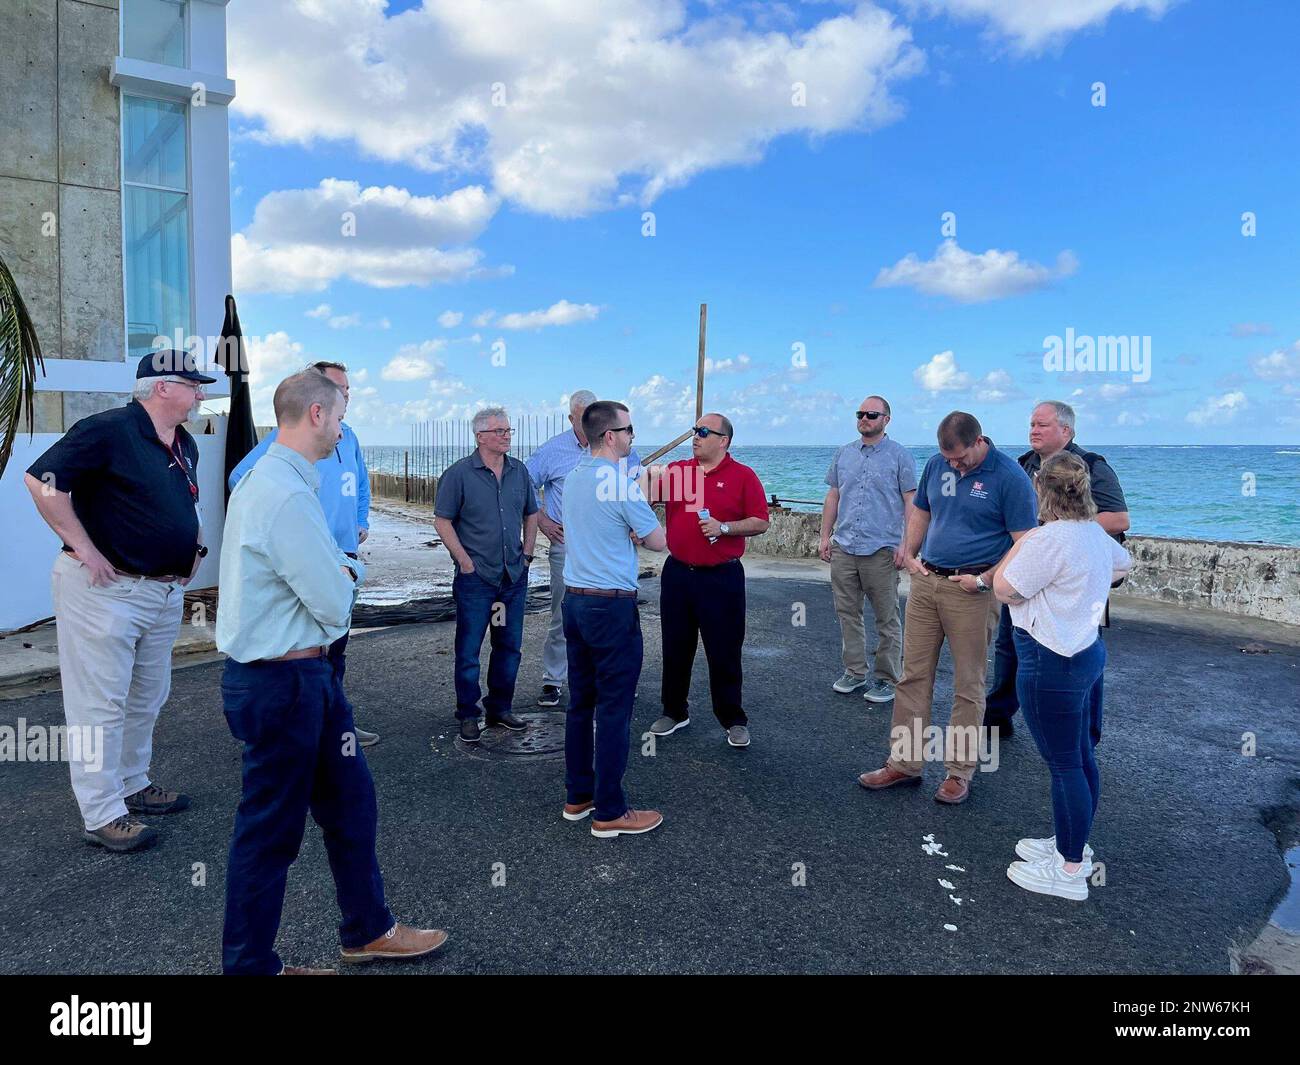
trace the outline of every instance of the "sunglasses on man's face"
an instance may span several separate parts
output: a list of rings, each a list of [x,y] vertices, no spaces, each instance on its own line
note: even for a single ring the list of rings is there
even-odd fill
[[[630,422],[628,426],[622,427],[614,427],[607,431],[613,432],[627,432],[630,438],[634,435],[633,425]]]
[[[710,435],[723,436],[728,435],[720,431],[701,426],[692,428],[694,435],[702,439],[707,439]]]
[[[857,411],[856,416],[858,420],[866,419],[873,421],[884,416],[884,413],[880,411]]]

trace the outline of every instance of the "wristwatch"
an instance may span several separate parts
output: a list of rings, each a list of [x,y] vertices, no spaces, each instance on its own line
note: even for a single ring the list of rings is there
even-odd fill
[[[724,522],[719,525],[720,533],[723,535],[730,535],[731,530],[729,523]]]
[[[523,557],[526,563],[531,565],[534,559],[534,555],[524,554]]]
[[[201,544],[197,546],[197,554],[199,558],[206,558],[209,553],[209,550],[207,546]]]
[[[982,574],[976,576],[976,580],[975,582],[977,587],[980,592],[986,592],[990,590],[989,585],[985,583]]]

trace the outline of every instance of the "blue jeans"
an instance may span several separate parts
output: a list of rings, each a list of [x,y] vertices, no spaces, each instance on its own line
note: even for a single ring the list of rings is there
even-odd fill
[[[243,664],[231,659],[226,662],[221,686],[224,712],[232,735],[243,743],[242,790],[229,852],[222,948],[223,971],[228,974],[276,974],[282,965],[273,947],[281,917],[288,869],[298,855],[309,812],[321,828],[341,910],[340,939],[345,949],[363,946],[384,934],[396,922],[385,903],[382,877],[375,852],[377,804],[372,780],[361,748],[343,738],[356,727],[330,661],[319,659]]]
[[[482,702],[487,721],[491,723],[511,710],[521,654],[528,571],[526,567],[520,579],[511,585],[507,575],[500,587],[490,584],[476,573],[454,575],[453,596],[456,608],[455,637],[457,720],[475,720],[479,717],[480,681],[480,651],[485,633],[490,632],[491,652],[488,673],[488,693]],[[494,612],[501,623],[493,624],[494,604],[499,602],[505,607]]]
[[[1056,842],[1056,848],[1067,862],[1080,862],[1099,803],[1100,781],[1094,750],[1094,735],[1100,732],[1101,682],[1107,652],[1100,638],[1073,657],[1060,656],[1034,640],[1025,630],[1015,627],[1013,636],[1018,660],[1017,691],[1028,728],[1050,771]]]
[[[562,603],[567,650],[570,698],[566,719],[566,800],[573,805],[595,800],[594,819],[607,822],[621,817],[629,808],[621,783],[628,761],[632,711],[642,664],[643,642],[636,599],[579,595],[568,592]]]
[[[1010,723],[1020,707],[1017,691],[1017,645],[1013,637],[1013,626],[1008,605],[1003,604],[994,649],[993,682],[986,695],[984,726],[990,726]],[[1100,675],[1091,694],[1090,710],[1093,745],[1100,744],[1102,732],[1102,706],[1104,690],[1104,679]],[[1101,639],[1105,630],[1099,627],[1098,634]]]

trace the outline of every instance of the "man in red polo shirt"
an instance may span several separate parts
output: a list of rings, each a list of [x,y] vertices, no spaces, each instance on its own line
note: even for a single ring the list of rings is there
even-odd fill
[[[665,713],[650,727],[653,735],[664,737],[689,724],[688,695],[698,639],[702,635],[709,670],[713,709],[732,747],[749,746],[748,720],[742,706],[741,652],[744,638],[746,603],[744,569],[740,561],[745,549],[744,538],[764,532],[770,524],[763,486],[754,471],[729,456],[734,427],[725,416],[710,412],[696,422],[692,457],[650,471],[651,500],[665,503],[668,557],[662,570],[660,602],[663,655],[662,699]]]

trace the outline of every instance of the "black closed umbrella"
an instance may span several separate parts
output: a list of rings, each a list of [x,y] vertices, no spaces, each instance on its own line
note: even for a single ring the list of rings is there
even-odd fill
[[[249,386],[247,356],[235,300],[231,294],[225,297],[225,317],[216,361],[222,366],[228,378],[230,390],[230,401],[225,449],[225,466],[226,498],[230,498],[229,478],[234,469],[258,443],[251,405],[251,391]]]

